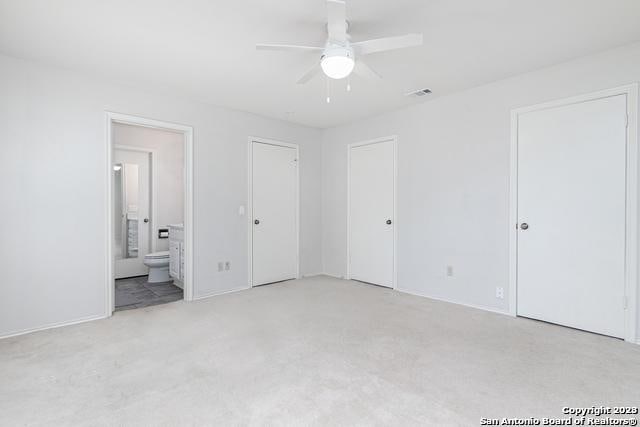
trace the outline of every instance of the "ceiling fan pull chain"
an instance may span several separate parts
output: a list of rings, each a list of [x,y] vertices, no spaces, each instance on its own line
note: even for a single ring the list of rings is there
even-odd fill
[[[350,92],[351,90],[350,77],[351,76],[347,77],[347,83],[346,88],[347,92]]]
[[[326,80],[326,89],[327,93],[326,102],[329,103],[331,102],[330,93],[330,78],[327,77]]]

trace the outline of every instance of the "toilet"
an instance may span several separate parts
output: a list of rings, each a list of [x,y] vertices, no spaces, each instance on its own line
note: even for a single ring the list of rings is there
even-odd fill
[[[162,251],[158,252],[150,253],[144,256],[144,265],[149,266],[148,282],[151,283],[167,282],[171,280],[169,273],[169,266],[170,260],[169,255],[169,251]]]

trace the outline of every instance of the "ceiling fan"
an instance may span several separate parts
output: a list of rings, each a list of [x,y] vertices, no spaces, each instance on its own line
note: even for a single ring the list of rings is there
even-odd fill
[[[314,54],[320,54],[319,63],[302,76],[296,83],[303,84],[309,81],[322,70],[326,76],[332,79],[342,79],[348,76],[353,72],[369,79],[380,79],[379,75],[368,66],[361,58],[367,55],[374,53],[422,45],[423,41],[423,34],[409,34],[401,36],[381,38],[352,43],[348,34],[349,24],[346,19],[345,0],[327,0],[328,16],[327,28],[328,38],[325,46],[309,46],[278,44],[257,44],[255,49],[262,50],[289,51],[307,52]]]

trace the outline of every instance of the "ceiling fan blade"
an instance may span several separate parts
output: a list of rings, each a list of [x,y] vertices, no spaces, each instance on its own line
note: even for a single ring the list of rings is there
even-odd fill
[[[354,73],[368,79],[373,80],[378,80],[383,79],[378,73],[368,66],[365,62],[360,59],[355,62]]]
[[[306,83],[314,77],[321,71],[321,66],[320,68],[319,64],[315,64],[312,68],[303,75],[297,82],[297,84],[304,84]]]
[[[328,18],[327,28],[329,40],[341,43],[346,42],[346,6],[344,0],[327,0]]]
[[[302,46],[298,45],[276,44],[256,44],[256,49],[259,50],[284,51],[301,51],[313,53],[322,52],[324,47]]]
[[[389,37],[353,43],[351,45],[354,49],[357,55],[367,55],[373,53],[386,51],[422,45],[423,43],[423,34],[408,34],[403,36]]]

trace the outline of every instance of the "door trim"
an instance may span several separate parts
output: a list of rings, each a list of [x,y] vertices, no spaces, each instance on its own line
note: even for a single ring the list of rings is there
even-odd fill
[[[297,164],[296,173],[295,192],[296,246],[296,279],[300,278],[300,166],[299,145],[265,138],[250,136],[248,139],[248,197],[246,214],[247,220],[248,268],[248,284],[247,288],[251,288],[254,286],[253,279],[253,183],[253,144],[256,143],[285,147],[295,149]]]
[[[149,229],[154,230],[157,223],[156,215],[157,211],[157,150],[153,149],[133,146],[115,144],[114,146],[114,150],[140,152],[149,154],[150,164],[149,162],[151,180],[150,184],[151,188],[150,193],[151,202],[149,208],[150,208],[149,223],[150,221]],[[149,247],[150,253],[156,252],[157,243],[151,231],[149,234]]]
[[[347,215],[346,219],[347,223],[346,244],[346,279],[351,281],[351,241],[350,237],[351,227],[351,175],[350,171],[351,159],[351,153],[353,148],[385,142],[393,142],[393,168],[394,172],[393,195],[393,262],[392,289],[397,290],[397,227],[398,223],[397,204],[397,185],[398,179],[397,156],[398,138],[396,134],[390,136],[349,144],[347,147]]]
[[[114,296],[114,288],[115,284],[114,273],[113,232],[114,225],[112,212],[113,194],[112,168],[114,144],[113,139],[113,124],[117,123],[181,132],[184,136],[184,234],[185,257],[184,300],[190,301],[194,300],[193,238],[193,128],[189,126],[113,112],[105,111],[106,127],[105,132],[106,164],[106,198],[105,203],[107,210],[105,229],[106,257],[105,292],[105,314],[107,318],[113,314],[115,301]],[[155,180],[151,185],[155,188]],[[154,197],[154,202],[158,199]]]
[[[520,114],[601,99],[619,95],[626,95],[627,105],[626,184],[625,265],[625,301],[621,301],[620,305],[626,303],[625,314],[625,326],[624,339],[629,342],[636,343],[637,337],[638,259],[638,195],[638,83],[633,83],[628,85],[596,92],[511,110],[510,161],[509,239],[509,314],[517,317],[517,254],[518,232],[516,227],[518,220],[518,170],[517,166],[518,154],[518,119]]]

